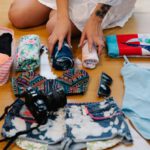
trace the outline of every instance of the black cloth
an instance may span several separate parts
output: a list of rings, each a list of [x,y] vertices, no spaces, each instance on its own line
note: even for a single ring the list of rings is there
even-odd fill
[[[9,33],[2,33],[4,34],[0,35],[0,53],[7,54],[5,55],[11,56],[11,50],[12,44],[11,46],[12,42],[12,39],[13,41],[12,35]]]

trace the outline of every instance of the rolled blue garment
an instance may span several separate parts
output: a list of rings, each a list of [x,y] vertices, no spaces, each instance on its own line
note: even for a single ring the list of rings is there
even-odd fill
[[[71,49],[67,43],[68,42],[64,41],[63,45],[61,49],[62,50],[58,50],[58,43],[56,43],[56,44],[53,51],[52,56],[52,65],[55,69],[60,70],[66,70],[73,67],[74,65],[73,54]]]

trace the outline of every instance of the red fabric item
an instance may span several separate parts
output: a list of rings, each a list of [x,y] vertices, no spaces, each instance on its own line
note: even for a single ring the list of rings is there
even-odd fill
[[[136,38],[138,38],[138,34],[130,34],[126,35],[122,34],[123,35],[117,35],[117,39],[119,50],[119,55],[142,55],[142,49],[139,47],[135,47],[129,46],[126,44],[125,43],[129,40]],[[140,42],[134,42],[134,44],[140,44]],[[132,43],[133,45],[133,42]]]

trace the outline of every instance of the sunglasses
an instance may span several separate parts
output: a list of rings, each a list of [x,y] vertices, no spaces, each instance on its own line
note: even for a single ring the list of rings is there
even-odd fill
[[[100,83],[98,91],[98,96],[101,97],[109,97],[111,93],[111,90],[109,86],[111,85],[113,81],[111,77],[105,73],[103,71],[101,75]]]

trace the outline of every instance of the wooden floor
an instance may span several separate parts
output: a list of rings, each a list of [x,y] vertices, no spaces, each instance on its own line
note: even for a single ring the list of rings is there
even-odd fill
[[[121,78],[120,72],[123,65],[123,61],[125,61],[121,58],[117,59],[112,59],[107,56],[105,50],[104,50],[102,55],[100,58],[100,63],[95,70],[85,70],[89,73],[90,79],[88,89],[88,90],[84,96],[75,96],[69,97],[67,98],[77,102],[101,101],[102,99],[98,98],[97,95],[97,91],[99,83],[99,77],[101,73],[101,72],[105,72],[110,75],[113,79],[113,84],[111,87],[112,92],[111,96],[113,96],[116,100],[118,102],[119,106],[121,106],[123,95],[124,89],[122,77]],[[108,30],[105,31],[105,35],[111,34],[128,33],[150,33],[150,10],[149,12],[150,1],[148,0],[138,0],[138,1],[136,5],[135,12],[133,16],[123,28],[116,28]],[[0,0],[0,26],[4,26],[13,29],[15,33],[15,39],[18,40],[22,35],[29,34],[36,34],[40,35],[42,42],[46,44],[48,36],[48,35],[45,29],[45,25],[38,27],[30,29],[23,29],[25,30],[16,29],[12,26],[8,19],[7,13],[10,4],[10,0]],[[4,109],[4,108],[15,100],[15,97],[12,90],[10,80],[8,83],[1,87],[0,88],[0,113],[1,115]],[[77,39],[73,41],[74,52],[75,56],[76,56],[81,59],[81,50],[77,48],[78,43],[78,39]],[[136,62],[141,62],[145,63],[145,62],[149,63],[149,59],[147,58],[133,58],[129,61]],[[20,148],[17,148],[14,144],[11,148],[11,150],[17,150]],[[63,73],[54,70],[57,75],[59,75]],[[0,144],[0,150],[4,147],[4,144]],[[0,128],[3,123],[4,122],[0,122]],[[144,146],[145,145],[141,146],[143,150],[144,150]]]

